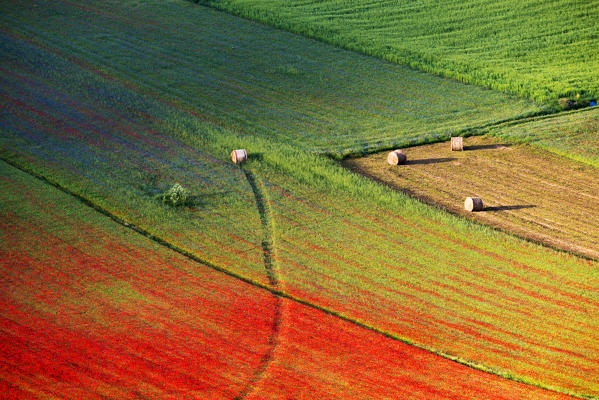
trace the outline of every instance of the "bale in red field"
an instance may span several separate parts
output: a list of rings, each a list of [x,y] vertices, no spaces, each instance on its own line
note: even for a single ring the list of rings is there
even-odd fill
[[[390,165],[394,165],[403,164],[406,162],[407,158],[403,151],[404,150],[399,149],[393,151],[388,154],[387,161]]]
[[[247,160],[247,153],[245,149],[240,149],[236,150],[233,150],[231,154],[232,161],[236,164],[241,163],[242,163]]]

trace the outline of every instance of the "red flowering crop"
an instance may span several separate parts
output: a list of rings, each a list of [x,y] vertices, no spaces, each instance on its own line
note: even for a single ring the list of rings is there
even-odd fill
[[[180,399],[203,398],[232,398],[246,387],[272,347],[270,343],[278,299],[269,293],[202,266],[156,244],[138,234],[120,226],[62,193],[2,163],[0,181],[3,187],[0,197],[0,385],[4,391],[0,398],[127,399],[131,398]]]

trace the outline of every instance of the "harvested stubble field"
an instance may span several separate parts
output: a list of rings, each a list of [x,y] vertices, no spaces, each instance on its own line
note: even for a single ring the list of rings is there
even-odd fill
[[[486,399],[500,392],[503,399],[565,399],[570,397],[519,383],[461,365],[299,303],[277,297],[268,291],[230,277],[180,255],[120,225],[61,191],[0,161],[0,246],[0,399],[121,399],[142,398],[167,399],[248,398],[339,398],[367,399],[420,398]]]
[[[448,142],[439,143],[406,149],[408,160],[406,165],[391,166],[386,163],[387,151],[358,159],[346,159],[343,164],[351,169],[392,187],[415,196],[431,204],[437,204],[453,212],[549,245],[599,260],[599,191],[598,172],[596,168],[523,144],[510,144],[497,138],[481,137],[469,137],[464,140],[464,151],[451,151]],[[470,213],[464,210],[464,199],[469,196],[483,198],[484,208],[482,212]]]
[[[396,67],[354,55],[183,1],[101,2],[83,6],[67,2],[37,3],[10,2],[3,9],[0,103],[0,156],[61,186],[125,221],[158,237],[162,241],[235,276],[313,305],[384,334],[394,343],[403,340],[455,360],[506,377],[581,395],[599,395],[599,321],[594,317],[599,307],[599,267],[597,263],[535,245],[456,217],[352,173],[327,158],[314,154],[314,150],[338,150],[375,143],[383,132],[360,130],[380,121],[375,109],[367,108],[363,115],[343,101],[348,92],[368,106],[371,93],[411,79],[402,69],[392,70],[393,79],[362,92],[354,84],[378,79],[371,71]],[[458,115],[470,115],[473,127],[539,108],[485,91],[463,87],[451,99],[472,94],[477,98],[458,105]],[[315,82],[312,73],[295,80],[280,72],[269,77],[273,86],[264,91],[262,59],[273,65],[292,48],[298,54],[327,65],[323,73],[340,84],[341,89]],[[326,381],[319,371],[312,379],[301,368],[275,362],[293,357],[302,342],[307,344],[305,358],[314,360],[319,352],[301,332],[293,332],[294,320],[283,307],[281,331],[290,330],[289,353],[274,351],[275,358],[263,372],[264,379],[274,375],[272,365],[300,380]],[[437,138],[471,125],[464,116],[453,127],[407,113],[397,117],[396,125],[417,126],[413,142],[426,142],[428,129],[441,131]],[[154,198],[176,180],[199,198],[196,206],[171,209]],[[347,122],[350,126],[307,124],[303,128],[296,118],[270,112],[280,104],[290,111],[311,109]],[[251,158],[242,171],[226,160],[232,148],[246,148]],[[352,389],[341,384],[352,380],[341,367],[328,382],[342,397]],[[409,143],[412,132],[394,131],[389,143]],[[345,75],[329,64],[340,60],[346,65]],[[268,276],[267,261],[277,275],[276,286]],[[529,397],[530,386],[517,386],[516,392]],[[403,91],[395,88],[384,96],[401,98]],[[348,339],[358,349],[360,334]],[[245,51],[239,59],[231,47]],[[266,61],[266,51],[278,54]],[[64,25],[78,33],[70,36]]]

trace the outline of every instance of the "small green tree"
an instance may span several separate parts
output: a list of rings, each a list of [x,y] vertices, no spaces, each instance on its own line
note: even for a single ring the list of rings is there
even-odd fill
[[[190,197],[189,195],[189,191],[182,186],[178,183],[175,183],[174,185],[160,196],[163,203],[168,204],[175,207],[183,205],[186,205]]]

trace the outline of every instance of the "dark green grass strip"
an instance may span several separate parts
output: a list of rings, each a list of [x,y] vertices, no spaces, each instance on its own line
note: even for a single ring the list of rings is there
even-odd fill
[[[499,129],[523,125],[529,123],[551,119],[556,119],[557,122],[560,117],[589,112],[596,111],[596,107],[587,107],[578,109],[558,112],[546,110],[541,110],[537,112],[505,119],[497,122],[492,122],[478,126],[465,128],[455,132],[439,135],[432,140],[423,140],[401,139],[393,143],[379,144],[374,144],[367,147],[356,149],[349,149],[344,152],[334,151],[316,151],[313,153],[323,155],[337,161],[341,161],[348,158],[356,158],[394,149],[418,146],[440,142],[447,141],[452,137],[460,136],[464,137],[477,136],[492,134],[501,137],[501,134],[495,134]],[[514,138],[510,138],[511,142],[525,143],[525,140],[518,140]],[[596,165],[588,160],[582,160],[585,162]],[[582,161],[577,158],[572,158],[577,161]]]
[[[276,264],[276,259],[274,253],[274,237],[273,220],[270,205],[264,184],[249,168],[242,168],[243,171],[253,191],[255,197],[258,210],[263,227],[264,235],[262,242],[262,246],[264,257],[264,262],[267,275],[270,284],[274,287],[278,288],[280,282],[277,271]]]
[[[269,199],[263,181],[256,176],[254,172],[242,165],[242,169],[253,191],[255,198],[263,229],[263,235],[262,245],[265,269],[270,285],[280,291],[280,281],[276,264],[276,258],[274,252],[274,231],[272,214]],[[279,337],[282,320],[282,296],[271,291],[276,299],[274,314],[273,328],[269,340],[269,351],[264,356],[259,366],[250,380],[248,384],[233,400],[242,400],[248,397],[255,389],[257,384],[262,378],[269,364],[274,359],[274,353],[279,342],[278,337]]]
[[[486,134],[489,130],[515,126],[538,121],[555,118],[556,120],[561,117],[570,115],[579,114],[596,111],[597,107],[585,107],[582,108],[554,113],[541,112],[518,118],[509,119],[495,123],[491,123],[480,127],[479,128],[465,129],[464,132],[473,131],[479,131],[478,135]]]
[[[314,151],[315,154],[322,154],[334,160],[340,161],[347,158],[352,158],[361,157],[383,151],[391,150],[403,147],[411,147],[440,142],[447,141],[452,137],[461,136],[465,137],[474,136],[479,136],[485,134],[492,129],[513,126],[544,119],[555,118],[573,113],[582,112],[591,108],[585,108],[572,111],[561,112],[557,112],[545,109],[492,122],[473,127],[468,127],[454,132],[435,135],[431,140],[421,137],[416,139],[412,138],[403,138],[393,142],[381,143],[376,143],[360,148],[350,149],[343,151]]]
[[[1,156],[1,161],[46,183],[71,196],[117,223],[132,230],[161,245],[184,256],[193,261],[258,288],[268,291],[277,297],[290,300],[353,324],[360,327],[377,333],[386,337],[429,352],[452,361],[481,371],[499,376],[509,380],[582,399],[596,399],[596,397],[574,393],[545,385],[526,378],[518,377],[506,372],[498,371],[480,364],[451,355],[425,346],[421,346],[403,338],[337,312],[286,293],[278,288],[258,282],[201,259],[193,253],[174,245],[144,229],[134,225],[115,215],[81,195],[53,180],[19,163]],[[250,386],[236,398],[241,399],[250,394]],[[280,309],[276,320],[280,320],[281,314]],[[274,333],[270,341],[276,340]],[[257,380],[253,380],[250,385],[256,384]],[[279,325],[275,324],[274,328],[278,329]],[[264,371],[266,367],[263,362]]]

